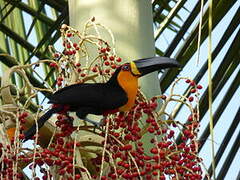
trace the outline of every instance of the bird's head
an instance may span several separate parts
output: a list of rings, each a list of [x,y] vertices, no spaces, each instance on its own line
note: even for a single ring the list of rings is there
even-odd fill
[[[123,64],[120,68],[122,69],[119,71],[127,71],[132,73],[132,75],[140,77],[155,71],[163,69],[176,67],[180,67],[180,64],[174,59],[173,59],[166,57],[152,57],[150,58],[141,59],[133,61],[132,61],[129,63]]]
[[[138,88],[138,78],[145,75],[155,71],[167,68],[178,67],[180,67],[179,63],[176,60],[164,57],[151,57],[153,58],[148,58],[136,60],[129,63],[126,63],[117,68],[117,69],[113,75],[108,82],[111,86],[119,87],[125,91],[128,100],[126,104],[118,108],[119,111],[129,111],[134,105],[137,94]]]

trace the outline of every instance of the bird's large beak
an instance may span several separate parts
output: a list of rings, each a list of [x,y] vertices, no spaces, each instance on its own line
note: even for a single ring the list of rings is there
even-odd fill
[[[153,57],[149,58],[141,59],[133,61],[130,63],[132,72],[134,75],[143,76],[154,71],[155,71],[167,68],[180,67],[180,64],[174,59],[166,57]]]

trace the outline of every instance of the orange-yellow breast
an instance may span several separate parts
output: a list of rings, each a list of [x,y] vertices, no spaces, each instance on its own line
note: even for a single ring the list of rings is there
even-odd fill
[[[119,108],[119,111],[127,111],[131,109],[134,106],[137,93],[138,85],[138,79],[135,75],[134,77],[131,72],[127,71],[120,71],[117,78],[119,85],[123,88],[126,93],[128,98],[128,102],[124,105]]]

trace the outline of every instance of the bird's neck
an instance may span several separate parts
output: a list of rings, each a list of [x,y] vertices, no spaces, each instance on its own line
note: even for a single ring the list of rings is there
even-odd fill
[[[134,106],[137,93],[138,87],[138,78],[136,76],[132,75],[132,73],[128,71],[120,71],[117,77],[118,84],[120,85],[127,95],[128,99],[128,103],[119,108],[119,111],[128,111]]]
[[[137,93],[138,87],[138,77],[134,76],[131,72],[127,71],[121,71],[121,69],[120,68],[115,71],[115,72],[107,83],[109,85],[116,88],[120,88],[122,90],[126,93],[128,98],[128,102],[124,105],[121,107],[117,109],[120,111],[128,111],[134,106]]]
[[[107,83],[108,84],[112,86],[119,86],[117,78],[119,73],[121,69],[119,67],[114,73]]]

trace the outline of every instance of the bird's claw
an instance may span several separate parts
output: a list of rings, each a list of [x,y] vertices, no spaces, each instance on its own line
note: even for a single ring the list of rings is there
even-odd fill
[[[103,129],[103,122],[101,118],[100,122],[96,122],[92,125],[94,125],[94,129],[93,129],[95,133],[96,128],[102,131]]]
[[[87,118],[85,118],[84,121],[87,122],[88,122],[94,125],[94,132],[96,128],[102,130],[102,128],[101,128],[103,124],[103,122],[101,119],[100,122],[98,122],[91,120]]]

